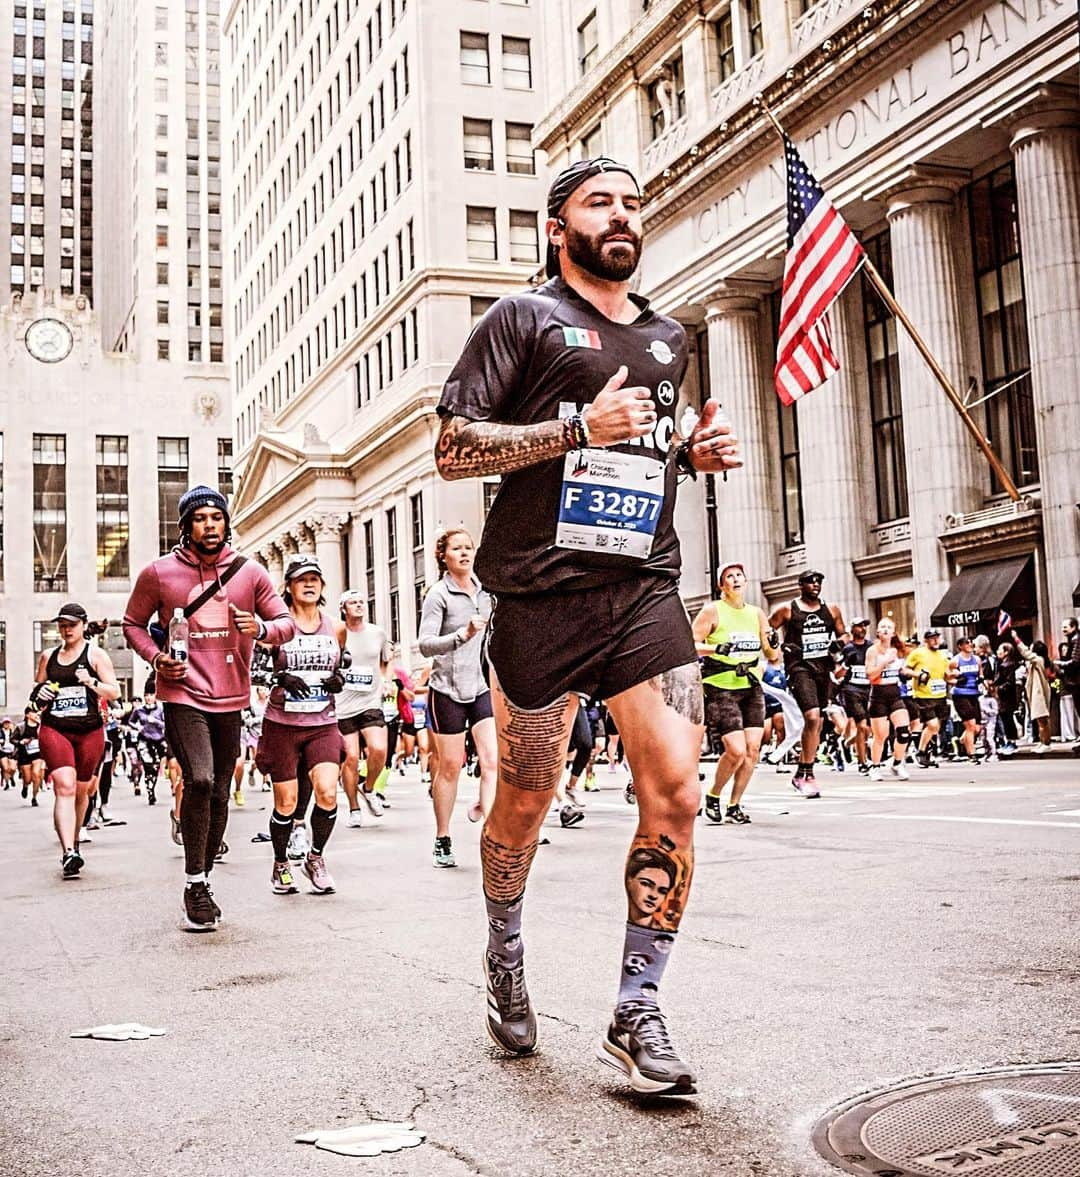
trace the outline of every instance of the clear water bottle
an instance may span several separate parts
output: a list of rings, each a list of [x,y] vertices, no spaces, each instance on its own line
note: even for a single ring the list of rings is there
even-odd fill
[[[186,662],[189,656],[189,623],[184,614],[183,608],[177,607],[174,611],[168,627],[168,638],[169,656],[173,661]]]

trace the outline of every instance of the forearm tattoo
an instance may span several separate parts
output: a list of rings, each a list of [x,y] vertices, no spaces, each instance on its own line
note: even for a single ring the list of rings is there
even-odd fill
[[[471,421],[458,415],[443,419],[435,451],[436,466],[443,479],[451,480],[506,473],[565,455],[569,450],[563,421],[555,420],[529,425],[500,424],[488,421]]]
[[[628,901],[628,922],[642,927],[673,932],[677,930],[685,907],[693,872],[693,848],[689,846],[679,849],[671,838],[662,833],[656,835],[639,833],[632,843],[626,865],[625,882]]]
[[[554,789],[562,772],[568,738],[568,696],[563,696],[547,707],[536,711],[526,711],[517,708],[504,697],[508,718],[498,735],[499,749],[499,783],[531,792],[540,792]]]
[[[535,840],[527,846],[515,848],[503,845],[489,835],[485,826],[481,834],[481,860],[483,871],[485,896],[491,900],[501,903],[511,903],[523,894],[530,868],[539,843]]]
[[[663,702],[694,725],[704,724],[704,703],[700,667],[696,663],[674,668],[649,680],[650,685],[662,694]]]

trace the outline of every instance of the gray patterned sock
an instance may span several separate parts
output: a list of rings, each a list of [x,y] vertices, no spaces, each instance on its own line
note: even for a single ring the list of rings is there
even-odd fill
[[[668,931],[640,926],[627,922],[619,990],[616,1009],[628,1003],[657,1005],[659,985],[675,940],[675,934]]]
[[[485,895],[489,929],[488,950],[489,954],[505,967],[515,967],[523,958],[523,946],[521,938],[521,927],[524,892],[514,900],[505,903],[490,899]]]

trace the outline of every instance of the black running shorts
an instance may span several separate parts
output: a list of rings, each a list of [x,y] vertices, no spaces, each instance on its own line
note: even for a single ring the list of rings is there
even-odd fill
[[[374,727],[386,727],[386,721],[381,709],[368,709],[348,717],[337,717],[337,723],[342,735],[347,736]]]
[[[866,689],[847,687],[840,692],[840,701],[847,715],[858,724],[868,719],[869,693]]]
[[[428,698],[429,727],[437,735],[460,735],[484,720],[493,718],[491,691],[486,689],[469,702],[461,702],[438,690],[430,687]]]
[[[821,659],[812,664],[805,662],[795,663],[787,672],[789,692],[794,696],[801,712],[806,713],[814,709],[824,710],[829,703],[831,682],[829,660]]]
[[[919,717],[923,724],[927,724],[936,719],[943,724],[947,722],[949,715],[949,705],[947,699],[919,699],[915,701],[918,707]]]
[[[901,696],[899,687],[891,682],[883,685],[876,685],[871,688],[868,712],[869,718],[873,719],[888,718],[895,712],[902,711],[906,709],[906,700]]]
[[[690,623],[675,580],[657,576],[647,576],[569,592],[498,596],[492,615],[488,653],[503,692],[515,706],[529,710],[541,709],[572,690],[606,700],[676,667],[698,663]]]
[[[980,699],[978,695],[962,694],[953,694],[952,700],[959,718],[962,722],[981,721],[981,712]]]
[[[706,728],[712,745],[718,749],[724,735],[750,728],[763,728],[765,720],[765,696],[760,684],[756,683],[746,688],[735,690],[722,689],[706,683],[704,687]]]

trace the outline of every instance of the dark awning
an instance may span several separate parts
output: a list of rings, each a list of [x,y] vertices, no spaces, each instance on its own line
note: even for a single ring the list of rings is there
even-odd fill
[[[998,612],[1028,564],[1031,556],[1022,556],[992,563],[972,566],[961,569],[931,616],[931,624],[937,626],[962,627],[986,621],[996,622]]]
[[[1072,595],[1072,603],[1074,607],[1080,606],[1080,581],[1074,589]]]

